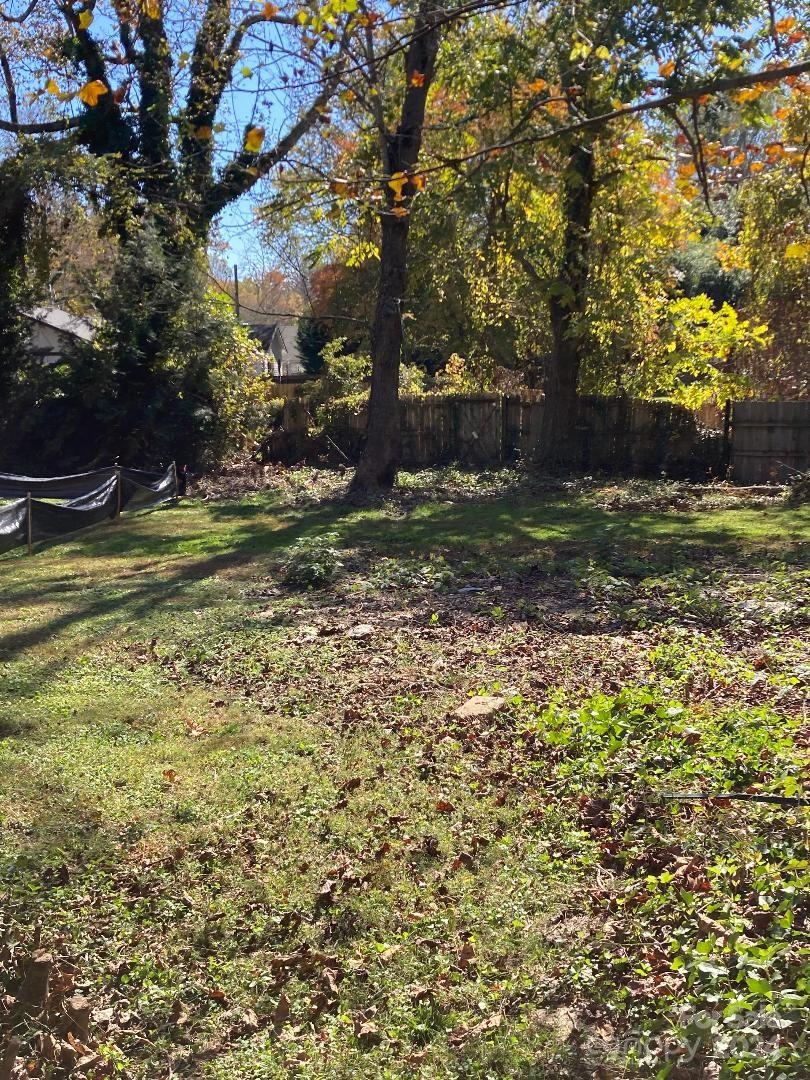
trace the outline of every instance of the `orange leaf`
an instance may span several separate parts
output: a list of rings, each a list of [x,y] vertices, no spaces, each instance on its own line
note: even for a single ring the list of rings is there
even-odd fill
[[[265,18],[272,18],[279,13],[279,8],[274,3],[268,2],[263,5],[262,14]]]
[[[672,59],[659,65],[659,73],[664,78],[669,78],[674,73],[676,65]]]
[[[795,27],[796,23],[796,18],[789,16],[776,22],[773,29],[778,33],[787,33]]]
[[[418,88],[423,86],[425,82],[425,74],[421,72],[415,71],[411,74],[410,81],[410,86],[413,87]]]
[[[107,86],[100,80],[96,79],[86,84],[79,90],[78,95],[81,101],[90,107],[95,106],[101,97],[108,92]]]

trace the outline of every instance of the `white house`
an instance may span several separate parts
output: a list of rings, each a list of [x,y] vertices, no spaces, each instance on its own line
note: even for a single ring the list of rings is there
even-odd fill
[[[29,351],[47,365],[53,364],[62,360],[66,352],[79,341],[91,342],[95,333],[95,327],[89,320],[72,314],[55,306],[41,306],[22,313],[30,323]]]
[[[263,373],[276,380],[293,381],[300,381],[307,378],[308,374],[302,360],[297,344],[297,321],[283,323],[277,322],[268,324],[252,323],[248,325],[253,336],[259,341],[267,355],[263,365]]]

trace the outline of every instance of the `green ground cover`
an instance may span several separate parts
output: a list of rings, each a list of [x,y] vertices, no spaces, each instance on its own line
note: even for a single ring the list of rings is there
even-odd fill
[[[130,518],[38,553],[0,560],[0,983],[4,1029],[22,1038],[15,1076],[314,1077],[805,1076],[808,1069],[807,818],[800,805],[666,801],[665,793],[742,791],[796,798],[804,789],[810,734],[806,715],[809,511],[663,485],[545,487],[509,473],[470,477],[443,472],[406,477],[401,494],[378,507],[352,508],[331,498],[343,481],[301,469],[270,490],[185,504]],[[53,956],[50,1000],[39,1014],[16,1006],[27,958],[39,944]],[[78,991],[94,1008],[86,1038],[67,1037],[63,1002]],[[473,694],[498,698],[498,710],[461,718],[456,711]]]

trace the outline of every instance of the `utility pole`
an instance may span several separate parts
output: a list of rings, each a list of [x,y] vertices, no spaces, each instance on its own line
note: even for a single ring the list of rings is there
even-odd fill
[[[234,292],[235,308],[237,317],[241,316],[240,315],[239,282],[238,273],[238,266],[235,262],[233,266],[234,280]]]

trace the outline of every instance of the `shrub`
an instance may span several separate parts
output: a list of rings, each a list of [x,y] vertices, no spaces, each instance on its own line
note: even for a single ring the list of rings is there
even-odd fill
[[[338,538],[336,533],[330,532],[320,536],[302,537],[292,547],[285,567],[284,582],[287,586],[297,589],[311,589],[322,588],[331,583],[343,565],[339,550],[334,546]]]
[[[788,481],[788,495],[787,500],[789,505],[794,506],[804,505],[810,502],[810,469],[802,472],[798,472],[792,475]]]

